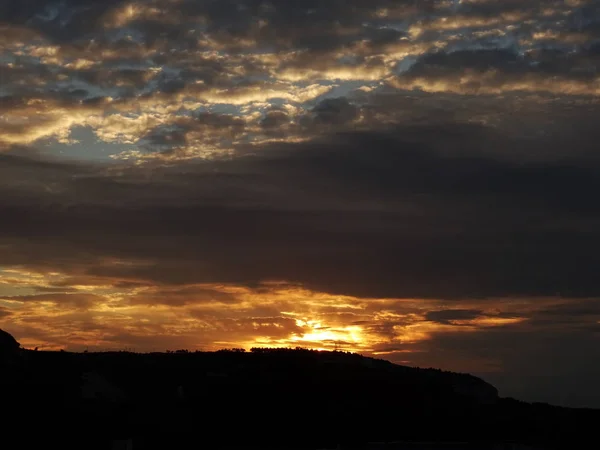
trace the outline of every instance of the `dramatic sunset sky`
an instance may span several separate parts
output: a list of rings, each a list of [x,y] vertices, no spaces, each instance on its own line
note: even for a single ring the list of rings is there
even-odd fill
[[[211,350],[228,347],[285,346],[350,350],[404,364],[475,373],[495,384],[503,395],[562,404],[600,406],[600,150],[600,1],[589,0],[0,0],[0,327],[13,334],[26,348],[82,350]]]

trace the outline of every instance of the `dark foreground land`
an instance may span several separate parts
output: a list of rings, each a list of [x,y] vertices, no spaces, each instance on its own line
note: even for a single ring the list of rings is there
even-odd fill
[[[1,442],[18,442],[5,448],[111,449],[115,439],[133,439],[133,449],[175,450],[209,448],[288,448],[309,449],[324,448],[421,449],[454,448],[466,449],[509,448],[563,449],[596,448],[600,411],[571,409],[500,398],[493,386],[471,375],[405,367],[350,353],[259,349],[250,352],[232,351],[137,354],[124,352],[106,353],[79,353],[28,351],[7,347],[6,340],[0,357],[0,387],[2,415]]]

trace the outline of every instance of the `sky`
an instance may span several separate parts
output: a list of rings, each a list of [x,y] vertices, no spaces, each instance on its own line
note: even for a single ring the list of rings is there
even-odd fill
[[[24,347],[42,349],[164,351],[168,349],[212,350],[235,347],[298,347],[353,351],[407,365],[473,373],[493,383],[502,395],[563,405],[600,407],[600,202],[600,76],[600,0],[102,0],[0,0],[0,327],[13,334]]]

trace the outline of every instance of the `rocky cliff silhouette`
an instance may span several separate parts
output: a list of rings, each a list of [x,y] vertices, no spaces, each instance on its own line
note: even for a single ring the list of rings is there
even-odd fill
[[[496,388],[477,377],[431,369],[412,368],[344,352],[321,352],[302,349],[262,349],[191,353],[186,351],[144,354],[124,352],[90,353],[48,352],[22,350],[11,336],[3,331],[0,335],[0,366],[3,380],[1,386],[5,415],[4,430],[27,424],[33,432],[19,435],[22,448],[35,448],[36,442],[59,442],[62,448],[107,448],[109,440],[136,437],[135,449],[198,448],[207,444],[225,446],[236,445],[287,448],[332,448],[340,444],[358,446],[375,441],[466,441],[478,443],[480,449],[498,442],[517,442],[541,448],[573,448],[573,442],[593,435],[593,421],[600,419],[600,411],[568,409],[499,398]]]

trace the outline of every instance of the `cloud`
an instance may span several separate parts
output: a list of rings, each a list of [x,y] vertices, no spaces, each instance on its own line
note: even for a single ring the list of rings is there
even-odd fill
[[[196,305],[200,304],[216,302],[224,305],[237,303],[239,301],[234,294],[217,289],[200,286],[183,286],[185,287],[165,288],[147,288],[139,291],[130,297],[131,304],[136,305],[145,305],[152,306],[161,305],[182,306],[190,304]]]
[[[358,111],[357,107],[353,105],[344,97],[338,98],[331,98],[323,100],[316,105],[312,110],[314,121],[318,124],[336,124],[350,122],[356,120],[358,117]]]
[[[392,82],[394,86],[406,89],[419,88],[431,92],[482,93],[498,93],[514,91],[564,93],[575,95],[598,95],[597,77],[594,69],[596,58],[589,53],[582,53],[575,56],[556,51],[550,59],[542,51],[533,57],[522,57],[514,51],[492,49],[494,50],[472,50],[456,51],[451,53],[439,52],[423,56],[404,74]]]
[[[477,318],[483,315],[483,312],[478,310],[468,310],[460,309],[458,310],[449,310],[429,311],[425,316],[427,320],[444,324],[450,324],[454,321],[468,320],[472,320]]]
[[[61,2],[50,0],[38,1],[35,6],[31,4],[25,4],[17,5],[12,2],[5,0],[0,3],[0,15],[6,23],[24,25],[57,41],[70,41],[97,29],[100,24],[99,18],[124,1],[120,0],[109,0],[100,4],[91,0],[68,0]]]
[[[600,319],[600,301],[594,297],[589,299],[582,299],[565,303],[552,305],[536,313],[532,318],[532,324],[543,326],[546,325],[559,325],[563,327],[584,330],[588,327],[594,328]]]
[[[592,296],[597,294],[594,272],[598,239],[593,226],[599,213],[587,193],[597,191],[598,166],[591,162],[514,161],[474,155],[482,141],[505,140],[503,146],[519,146],[522,139],[498,135],[494,129],[480,125],[456,124],[444,126],[400,126],[381,132],[352,132],[299,144],[271,144],[234,158],[156,169],[150,176],[146,169],[130,169],[126,177],[59,163],[4,157],[3,166],[11,182],[3,184],[3,217],[7,217],[0,226],[6,264],[23,264],[40,267],[57,265],[65,270],[145,282],[184,283],[241,283],[250,285],[270,280],[296,281],[318,290],[367,297],[404,297],[542,295]],[[142,265],[109,265],[103,260],[146,260]],[[462,156],[443,154],[448,148],[461,148]],[[26,182],[17,180],[24,173],[37,173]],[[570,261],[577,259],[579,268],[575,271]]]
[[[472,332],[501,324],[474,322],[465,327],[437,325],[426,321],[428,310],[441,307],[440,301],[390,301],[379,299],[367,300],[306,290],[301,287],[282,283],[265,283],[254,288],[231,285],[124,285],[114,278],[76,279],[55,272],[51,275],[32,272],[11,272],[11,283],[19,289],[34,289],[39,293],[4,296],[0,299],[12,310],[8,325],[26,337],[25,345],[110,347],[119,339],[123,342],[136,342],[139,350],[150,350],[155,339],[162,335],[166,342],[179,342],[194,347],[201,343],[215,349],[236,344],[248,347],[259,345],[289,346],[306,345],[328,348],[338,344],[350,349],[371,352],[380,348],[409,343],[411,349],[439,333],[456,329],[461,332]],[[155,338],[148,339],[147,333],[155,334]],[[77,341],[72,340],[73,334],[77,334]],[[180,336],[174,341],[171,335]]]
[[[249,0],[222,3],[178,1],[176,8],[171,0],[132,2],[115,0],[99,4],[87,1],[44,2],[39,8],[3,6],[2,50],[6,61],[2,70],[4,89],[12,94],[2,100],[5,112],[0,126],[5,144],[33,144],[45,139],[55,139],[65,145],[72,145],[71,130],[79,126],[91,126],[99,140],[113,144],[134,144],[161,124],[167,126],[177,120],[177,112],[186,104],[200,106],[229,104],[239,115],[250,115],[245,106],[260,103],[314,104],[304,106],[309,110],[334,88],[333,83],[357,82],[383,84],[404,90],[422,89],[429,92],[468,94],[526,92],[597,96],[597,53],[586,33],[596,24],[594,3],[534,2],[526,5],[509,2],[393,2],[379,0],[366,4],[349,0],[325,6],[312,2],[257,2]],[[205,142],[202,138],[183,143],[179,154],[187,159],[229,152],[226,143]],[[148,154],[127,149],[124,154],[130,160],[148,160]],[[28,98],[24,104],[14,104],[14,98]],[[540,42],[550,36],[554,44]],[[119,124],[128,130],[115,131]]]
[[[63,306],[81,308],[87,308],[92,306],[102,298],[93,294],[71,293],[46,293],[48,294],[29,295],[11,296],[2,298],[2,300],[21,303],[51,303],[59,306]]]

